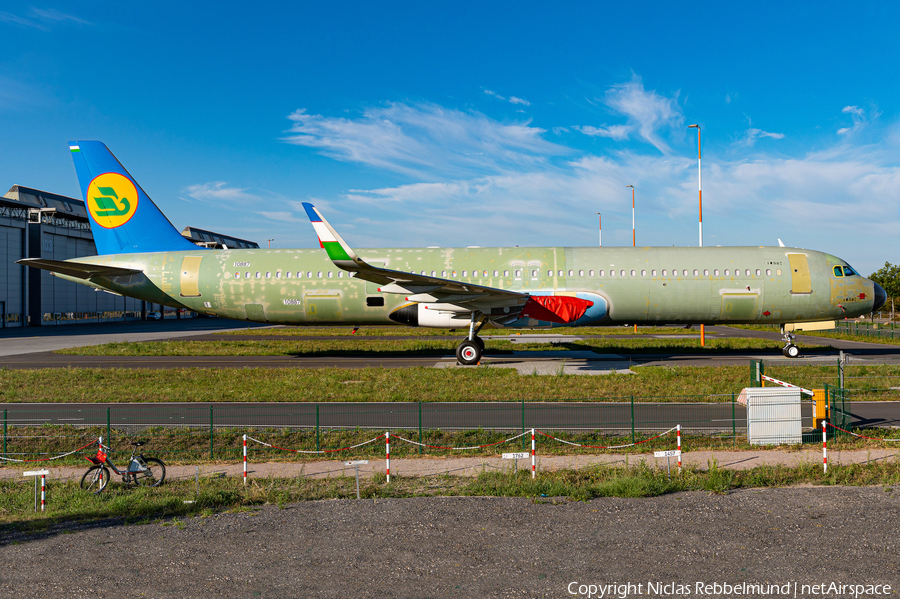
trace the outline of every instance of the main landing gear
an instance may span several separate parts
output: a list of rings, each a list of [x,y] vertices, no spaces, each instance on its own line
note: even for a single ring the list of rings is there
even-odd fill
[[[456,356],[459,364],[465,366],[477,365],[479,363],[484,351],[484,341],[477,334],[488,320],[476,312],[472,312],[468,338],[456,348]],[[475,326],[480,316],[482,321]]]
[[[791,332],[785,332],[783,325],[781,330],[785,344],[782,351],[784,356],[790,358],[797,358],[800,354],[800,350],[794,343],[795,335]]]

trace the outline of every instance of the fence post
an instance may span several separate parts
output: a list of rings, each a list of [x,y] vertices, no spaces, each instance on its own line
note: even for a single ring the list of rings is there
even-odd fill
[[[210,442],[210,459],[213,459],[213,407],[211,404],[209,407],[209,420]]]
[[[107,406],[107,426],[106,437],[111,447],[111,408]]]
[[[526,447],[527,442],[524,435],[525,431],[525,400],[523,395],[522,404],[521,403],[522,408],[522,431],[523,435],[522,439],[522,443],[523,451]]]
[[[733,445],[736,445],[736,416],[735,395],[732,391],[732,425],[733,441]]]
[[[320,416],[319,403],[315,404],[316,428],[316,451],[320,451]]]
[[[4,409],[3,418],[3,454],[7,454],[7,409]]]
[[[631,400],[630,404],[631,412],[631,438],[633,444],[635,441],[635,429],[634,406],[634,395],[631,395]]]
[[[419,443],[420,443],[418,448],[420,455],[423,453],[423,447],[421,443],[423,443],[422,420],[422,403],[420,400],[418,403],[418,417],[419,439]]]

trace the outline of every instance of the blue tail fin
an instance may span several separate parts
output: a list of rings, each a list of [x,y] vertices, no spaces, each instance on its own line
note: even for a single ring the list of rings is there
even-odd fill
[[[91,228],[98,254],[105,254],[174,251],[196,251],[201,249],[179,233],[104,144],[98,141],[77,141],[68,142],[89,217]]]

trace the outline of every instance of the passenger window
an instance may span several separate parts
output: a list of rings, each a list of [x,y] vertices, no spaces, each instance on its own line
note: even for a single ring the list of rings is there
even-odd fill
[[[631,276],[634,277],[636,276],[636,272],[635,270],[631,270]]]
[[[703,273],[704,275],[705,276],[709,276],[709,271],[708,269],[704,269]]]
[[[772,274],[770,269],[766,269],[766,276],[771,276],[771,274]]]
[[[467,270],[463,270],[462,273],[462,277],[465,278],[467,277]]]
[[[322,271],[318,271],[317,274],[317,278],[322,278],[323,274]]]
[[[518,277],[522,276],[521,275],[521,271],[520,270],[516,270],[515,272],[515,276]]]
[[[610,276],[612,277],[616,276],[615,270],[610,269]]]
[[[695,277],[699,276],[699,271],[696,269],[693,270],[693,274]]]
[[[745,271],[745,275],[748,277],[752,276],[751,275],[751,271],[752,270],[748,269]]]
[[[235,272],[234,274],[234,278],[240,278],[240,274],[239,272]]]
[[[441,277],[446,278],[446,271],[441,271]]]
[[[667,272],[664,268],[662,271],[662,276],[665,277],[667,276]]]
[[[276,271],[276,279],[280,279],[282,274],[281,271]]]
[[[344,271],[338,271],[338,278],[343,278]]]
[[[562,277],[563,275],[564,277],[564,272],[563,270],[559,270],[558,272],[558,276]]]
[[[552,277],[553,273],[551,270],[548,270],[548,277]]]
[[[307,271],[306,276],[308,278],[314,278],[312,277],[312,273],[311,271]]]
[[[657,271],[654,269],[652,270],[651,271],[651,275],[654,277],[658,276],[657,275]]]
[[[589,276],[592,277],[594,276],[594,272],[593,270],[589,270]]]
[[[688,275],[688,270],[684,269],[686,270],[683,270],[683,276],[687,277]]]
[[[573,270],[569,270],[568,272],[568,276],[570,277],[574,276],[574,272]]]
[[[579,276],[582,277],[584,276],[584,272],[583,270],[579,270]]]
[[[841,266],[834,266],[833,272],[836,277],[843,277],[843,273],[842,268]]]
[[[538,272],[537,270],[533,270],[532,272],[532,276],[533,278],[537,278],[538,274]]]
[[[285,273],[286,278],[291,278],[292,274],[293,273],[289,271]]]
[[[605,274],[603,270],[599,270],[598,272],[598,276],[600,277],[604,277]]]
[[[781,277],[782,273],[781,269],[776,269],[776,275]]]
[[[716,269],[714,271],[714,276],[718,277],[719,275],[719,271],[720,270]]]
[[[626,271],[621,269],[620,274],[622,277],[626,276]]]
[[[761,275],[761,271],[758,269],[756,269],[755,274],[756,276],[760,276]]]
[[[266,272],[265,277],[266,279],[271,278],[271,272]]]
[[[245,272],[245,279],[249,279],[251,277],[251,273],[248,271],[249,272]]]
[[[452,271],[452,277],[456,277],[457,275],[457,271]]]
[[[726,269],[724,271],[724,276],[728,277],[729,275],[729,271],[730,270]]]
[[[503,276],[506,277],[510,276],[509,275],[509,271],[508,270],[504,270],[503,272]]]
[[[646,270],[641,270],[641,276],[646,276]]]

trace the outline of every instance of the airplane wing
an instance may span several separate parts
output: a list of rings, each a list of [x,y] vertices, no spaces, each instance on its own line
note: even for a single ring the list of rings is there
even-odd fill
[[[111,277],[138,274],[143,271],[134,269],[82,263],[34,258],[27,258],[16,261],[17,263],[81,279],[89,280],[93,277]]]
[[[454,280],[376,267],[367,263],[358,256],[311,203],[302,203],[317,234],[320,244],[337,267],[349,272],[355,277],[381,285],[379,292],[405,295],[406,301],[433,304],[444,304],[448,310],[481,312],[489,319],[502,324],[512,322],[526,316],[557,323],[567,323],[579,319],[593,303],[576,297],[545,295],[535,296],[531,294],[485,286]]]

